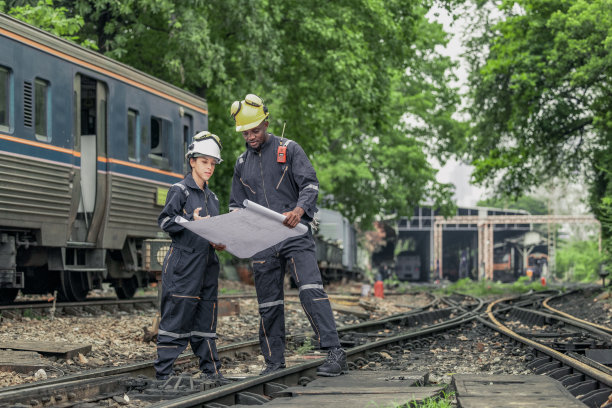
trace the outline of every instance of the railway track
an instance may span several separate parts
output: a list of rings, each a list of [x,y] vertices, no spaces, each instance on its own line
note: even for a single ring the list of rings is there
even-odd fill
[[[460,296],[434,299],[428,306],[410,312],[390,316],[380,320],[342,327],[338,330],[343,344],[347,349],[347,357],[351,370],[360,372],[381,361],[388,365],[389,359],[400,358],[411,351],[415,353],[474,330],[491,330],[504,335],[507,339],[504,347],[512,349],[512,353],[523,354],[529,362],[527,366],[537,374],[544,374],[559,381],[570,393],[587,406],[608,407],[612,406],[607,400],[612,393],[612,380],[609,367],[584,356],[587,342],[595,350],[610,347],[610,336],[607,332],[564,316],[537,310],[552,293],[542,293],[497,300],[487,304],[477,299]],[[34,385],[16,386],[0,391],[0,406],[18,395],[23,396],[19,403],[35,408],[52,402],[68,407],[87,401],[96,401],[105,398],[121,399],[125,395],[142,406],[163,407],[216,407],[262,404],[276,398],[291,395],[292,386],[307,384],[315,378],[316,367],[323,362],[323,356],[311,355],[304,361],[267,376],[234,376],[230,384],[223,385],[201,381],[189,375],[189,367],[194,365],[194,357],[185,355],[177,362],[184,367],[186,375],[174,377],[170,383],[156,383],[151,379],[152,367],[147,363],[72,376]],[[258,341],[220,347],[221,356],[229,361],[238,358],[251,358],[259,352]],[[581,344],[584,348],[569,350],[568,342],[558,340],[572,340],[574,346]],[[305,336],[296,335],[291,341],[299,343]],[[92,391],[86,395],[77,393],[74,389]],[[590,341],[576,342],[577,338]],[[474,329],[475,325],[484,327]]]
[[[487,308],[488,321],[482,322],[520,343],[533,349],[533,360],[527,365],[537,374],[544,374],[559,381],[573,395],[586,405],[597,407],[612,406],[612,401],[607,402],[612,394],[612,369],[595,358],[600,357],[609,359],[612,352],[612,334],[598,325],[574,317],[566,313],[561,316],[523,307],[526,304],[537,305],[551,298],[536,295],[528,298],[503,298],[490,303]],[[526,330],[521,327],[528,326],[536,329]]]
[[[0,406],[9,402],[16,402],[34,407],[54,403],[73,405],[98,398],[102,399],[107,397],[114,386],[114,397],[130,390],[151,386],[154,374],[153,361],[147,362],[120,367],[95,370],[31,384],[8,387],[0,391]],[[393,316],[378,320],[339,328],[339,334],[344,347],[352,346],[348,353],[354,353],[381,338],[383,342],[391,337],[391,331],[409,327],[416,327],[426,324],[434,324],[456,312],[456,307],[436,309],[440,304],[440,300],[435,297],[430,304],[412,312]],[[259,342],[256,340],[219,347],[219,353],[222,360],[228,360],[252,358],[255,362],[259,351]],[[196,358],[189,353],[178,358],[175,366],[186,372],[192,367],[197,366]],[[311,359],[297,366],[316,368],[323,360],[322,354],[319,358]],[[196,380],[191,382],[191,386],[208,389],[215,385]],[[289,342],[300,342],[307,336],[303,334],[288,339]],[[240,383],[250,378],[236,376],[232,378]],[[167,398],[168,393],[160,393]],[[149,398],[162,398],[158,395]]]
[[[146,297],[135,297],[131,299],[103,298],[90,298],[81,302],[54,302],[52,297],[48,300],[26,301],[20,301],[7,305],[0,305],[0,316],[15,318],[26,315],[36,318],[45,316],[66,314],[70,315],[91,314],[98,314],[104,311],[122,311],[145,310],[153,308],[157,308],[158,300],[157,296],[148,296]],[[224,300],[256,299],[256,294],[253,292],[247,293],[220,294],[217,299]],[[352,303],[358,304],[358,297],[339,292],[329,291],[328,295],[340,299],[344,298],[348,299],[352,299]],[[298,291],[287,291],[286,295],[290,297],[298,297]],[[404,295],[404,293],[396,293],[390,292],[385,295],[391,297]]]

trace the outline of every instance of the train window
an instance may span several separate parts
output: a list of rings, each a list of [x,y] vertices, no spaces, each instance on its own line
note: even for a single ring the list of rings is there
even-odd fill
[[[128,109],[127,119],[128,153],[128,157],[130,161],[140,161],[140,153],[141,147],[140,140],[140,117],[138,112],[132,109]]]
[[[50,102],[50,86],[48,81],[37,78],[34,85],[34,116],[35,132],[37,140],[50,141],[50,123],[49,118],[51,117],[50,112],[51,105]]]
[[[12,82],[11,71],[7,68],[0,66],[0,129],[5,130],[9,130],[11,122],[10,117],[11,110],[12,92]]]
[[[161,169],[170,170],[170,152],[172,132],[172,124],[170,121],[157,117],[151,117],[151,130],[150,151],[149,158],[152,160],[152,164]]]

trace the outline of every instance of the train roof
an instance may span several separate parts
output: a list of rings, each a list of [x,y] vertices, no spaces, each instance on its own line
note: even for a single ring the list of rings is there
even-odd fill
[[[184,105],[202,113],[207,114],[208,109],[206,100],[178,87],[110,58],[28,24],[0,12],[0,34],[18,41],[50,54],[121,81],[143,89],[149,92]]]

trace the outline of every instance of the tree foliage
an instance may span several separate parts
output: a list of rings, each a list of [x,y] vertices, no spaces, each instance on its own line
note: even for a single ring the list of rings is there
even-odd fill
[[[508,209],[515,209],[528,211],[531,215],[544,215],[548,213],[547,203],[537,198],[529,196],[523,196],[516,198],[490,198],[478,201],[477,205],[481,206]]]
[[[92,41],[100,51],[111,57],[207,98],[210,130],[223,138],[225,165],[219,166],[211,185],[225,204],[228,200],[232,163],[244,148],[242,137],[235,130],[229,114],[230,103],[253,92],[264,98],[271,111],[271,130],[278,135],[286,122],[286,136],[300,143],[312,159],[321,182],[321,204],[341,211],[351,219],[368,223],[380,212],[407,215],[412,207],[427,199],[448,212],[452,206],[450,186],[436,182],[435,171],[428,162],[425,151],[444,152],[444,141],[457,140],[462,128],[452,117],[458,102],[457,91],[450,87],[452,61],[436,52],[436,47],[446,41],[442,27],[425,19],[432,0],[371,0],[323,2],[318,0],[288,0],[280,2],[245,0],[204,1],[200,0],[55,0],[54,7],[64,10],[67,19],[84,19],[77,34],[79,41]],[[6,9],[27,5],[35,9],[51,3],[47,0],[45,4],[23,1],[6,1]],[[28,21],[43,26],[37,19]]]
[[[558,278],[564,278],[574,281],[581,281],[592,282],[599,278],[598,272],[600,263],[604,260],[604,255],[600,254],[597,241],[573,241],[561,245],[556,254],[556,274]]]
[[[612,197],[610,171],[612,167],[612,6],[612,0],[504,0],[496,7],[486,1],[480,11],[480,20],[475,24],[481,31],[471,39],[467,55],[470,62],[470,114],[474,122],[468,133],[468,143],[476,170],[473,176],[477,182],[493,185],[503,195],[517,196],[553,176],[570,177],[581,176],[593,181],[591,192],[591,205],[600,218],[604,197]]]

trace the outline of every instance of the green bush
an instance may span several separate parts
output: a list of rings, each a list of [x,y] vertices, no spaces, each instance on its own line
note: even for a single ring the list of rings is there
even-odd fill
[[[604,260],[604,255],[599,253],[598,242],[593,240],[591,241],[572,241],[565,244],[558,249],[556,256],[556,271],[555,275],[559,278],[574,281],[590,282],[598,279],[599,264]]]
[[[538,291],[546,289],[544,288],[539,281],[532,282],[526,277],[522,277],[513,283],[504,283],[485,280],[481,281],[473,281],[468,278],[461,279],[447,287],[444,292],[448,294],[455,293],[462,293],[475,296],[525,293],[531,290]]]

